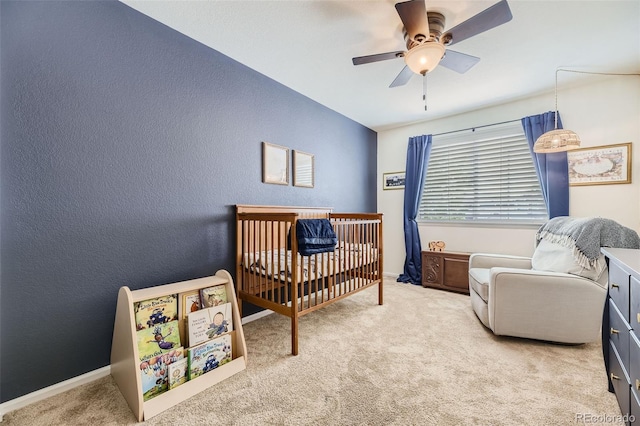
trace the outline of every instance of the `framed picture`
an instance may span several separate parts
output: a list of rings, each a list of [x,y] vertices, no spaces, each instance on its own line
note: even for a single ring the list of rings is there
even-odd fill
[[[289,149],[285,147],[263,142],[263,182],[267,183],[285,185],[289,185]]]
[[[293,150],[293,185],[299,187],[314,188],[314,155],[309,154],[298,150]]]
[[[622,184],[631,183],[631,168],[632,160],[631,143],[626,143],[577,149],[567,152],[569,179],[570,186],[575,186],[609,184]]]
[[[393,172],[383,173],[383,190],[392,189],[405,189],[405,172],[403,171],[401,172]]]

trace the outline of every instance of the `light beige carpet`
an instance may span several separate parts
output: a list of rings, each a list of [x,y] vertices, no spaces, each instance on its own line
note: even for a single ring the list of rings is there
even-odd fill
[[[149,425],[437,425],[540,425],[581,424],[583,419],[614,418],[621,415],[613,394],[609,393],[599,343],[576,346],[566,346],[513,338],[496,337],[483,327],[473,313],[467,296],[386,280],[384,306],[377,306],[377,288],[367,290],[302,318],[300,322],[300,356],[290,356],[290,324],[287,318],[274,314],[245,325],[249,364],[246,370],[147,421]],[[4,425],[129,425],[137,423],[112,379],[107,377],[5,415]]]

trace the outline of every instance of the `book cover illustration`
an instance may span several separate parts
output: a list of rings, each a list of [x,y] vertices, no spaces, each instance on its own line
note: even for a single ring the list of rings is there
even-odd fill
[[[178,307],[177,298],[177,294],[172,294],[138,302],[134,302],[134,311],[137,330],[152,328],[156,325],[166,323],[178,319],[177,312]]]
[[[186,382],[187,381],[188,367],[188,358],[182,358],[168,365],[168,388],[172,389]]]
[[[206,341],[200,345],[190,348],[188,352],[189,374],[189,381],[233,360],[232,359],[232,345],[231,334],[225,334],[214,339]]]
[[[183,348],[181,347],[167,353],[152,357],[140,363],[140,369],[143,400],[146,401],[168,390],[169,388],[169,377],[168,372],[171,365],[182,360],[186,361]]]
[[[195,312],[189,313],[188,318],[188,325],[187,323],[189,345],[194,346],[220,335],[228,332],[233,329],[232,314],[232,307],[230,302],[225,304],[200,310]]]
[[[186,318],[190,312],[195,312],[201,308],[200,301],[200,294],[199,290],[194,290],[187,292],[179,293],[178,318],[181,320]]]
[[[137,341],[140,361],[144,361],[149,359],[166,353],[181,346],[178,325],[178,320],[174,320],[166,323],[156,325],[152,328],[147,328],[137,331]]]
[[[200,290],[200,297],[201,307],[204,308],[216,306],[221,305],[228,302],[227,298],[226,289],[226,284],[222,284],[207,288],[205,288]]]

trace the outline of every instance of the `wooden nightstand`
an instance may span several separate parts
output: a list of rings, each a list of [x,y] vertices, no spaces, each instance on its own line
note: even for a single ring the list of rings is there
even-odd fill
[[[469,284],[468,273],[469,253],[422,251],[422,283],[423,287],[429,287],[447,290],[465,294],[469,294]]]

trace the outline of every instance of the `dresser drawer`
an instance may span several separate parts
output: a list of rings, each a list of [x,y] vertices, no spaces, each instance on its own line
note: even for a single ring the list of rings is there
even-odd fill
[[[640,339],[636,333],[636,331],[632,331],[630,334],[630,360],[629,369],[630,381],[631,385],[639,395],[640,393]]]
[[[611,342],[609,346],[610,372],[610,377],[621,411],[623,415],[630,413],[630,395],[631,397],[630,386],[626,374],[621,365],[621,361],[615,348]]]
[[[627,323],[629,323],[629,297],[630,275],[613,262],[610,262],[609,267],[609,295],[614,301],[623,315]]]
[[[610,298],[609,303],[610,312],[609,310],[610,323],[609,336],[610,341],[615,347],[620,356],[623,366],[625,366],[625,370],[628,369],[629,363],[630,332],[628,324],[624,319],[611,299]]]
[[[629,422],[626,424],[636,425],[640,425],[640,394],[639,396],[640,391],[632,390],[630,397],[630,413],[629,420],[633,419],[633,423]]]
[[[630,314],[629,323],[634,330],[637,330],[637,335],[640,336],[640,282],[635,277],[631,277],[630,284]]]

